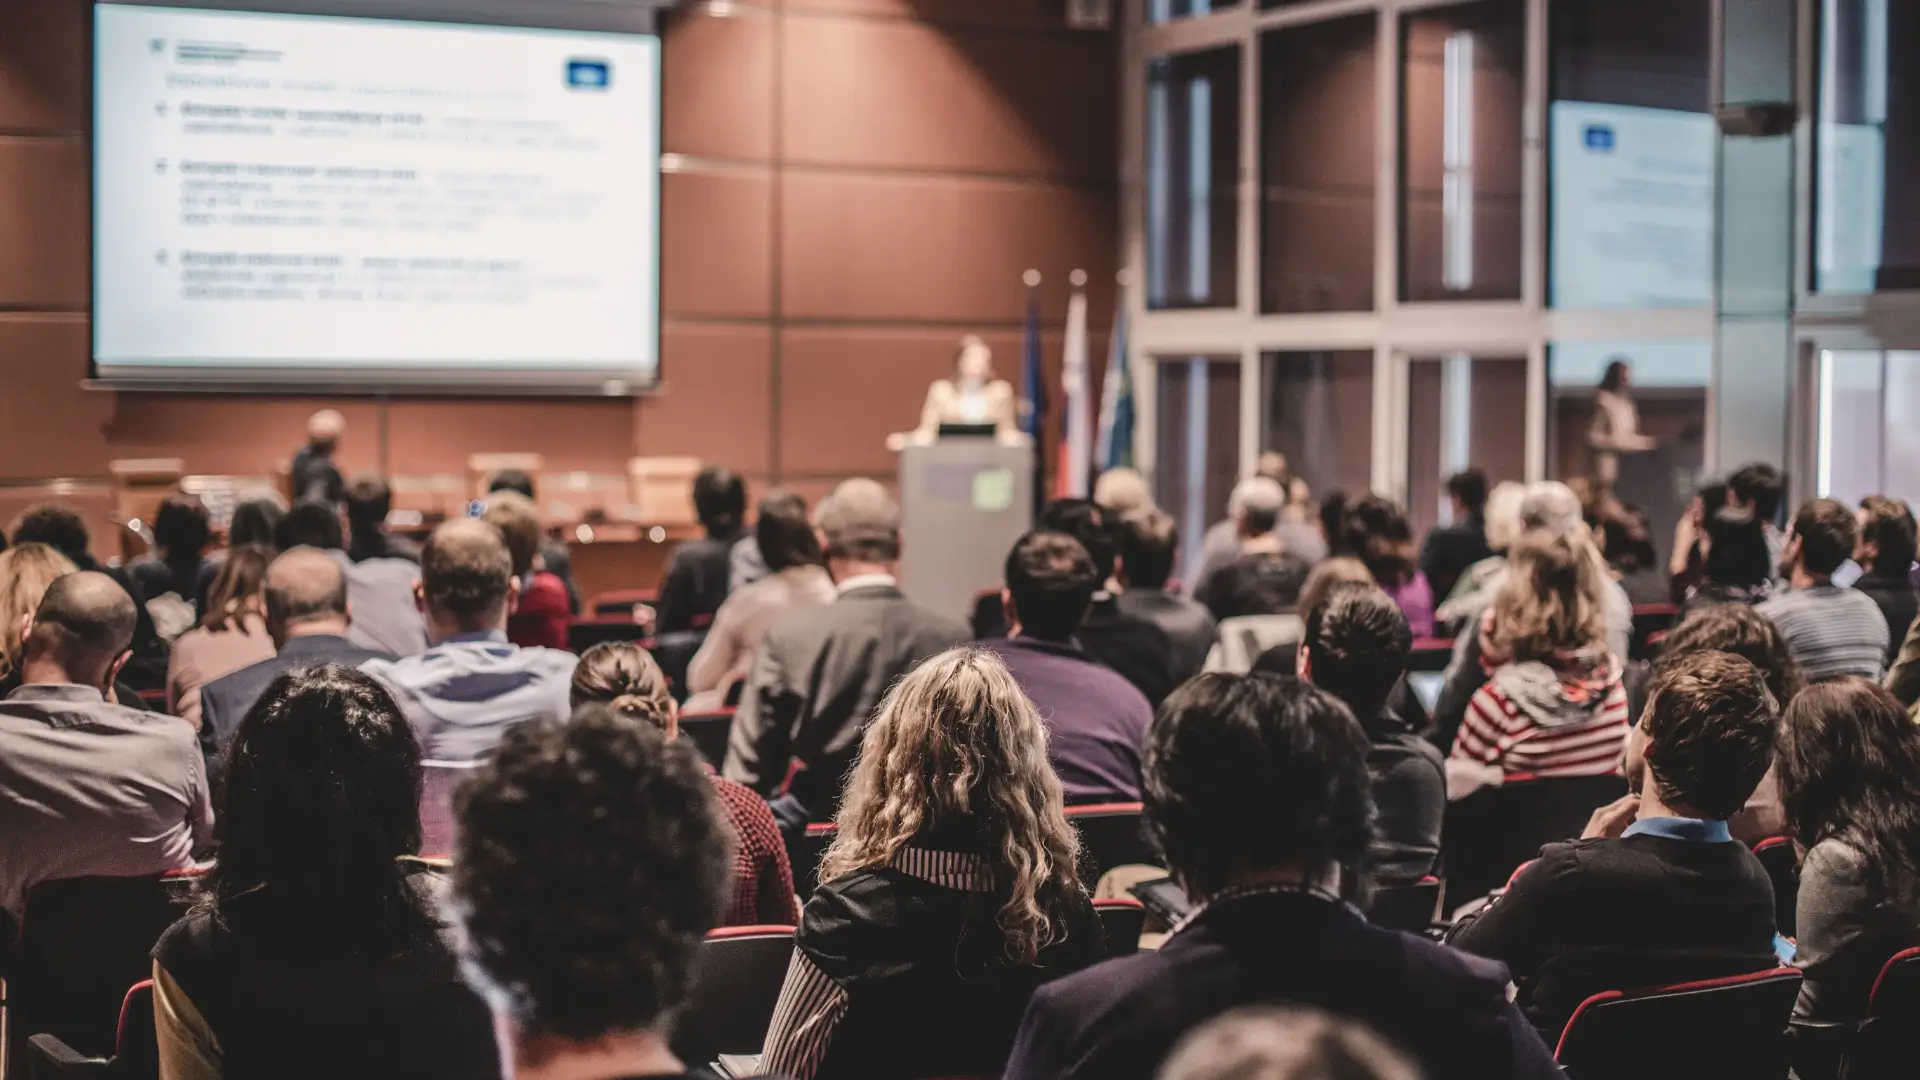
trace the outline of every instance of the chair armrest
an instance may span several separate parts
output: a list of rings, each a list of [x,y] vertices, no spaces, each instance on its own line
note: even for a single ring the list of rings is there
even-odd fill
[[[101,1080],[111,1076],[111,1063],[106,1059],[86,1057],[70,1047],[56,1036],[49,1034],[34,1035],[28,1040],[27,1065],[26,1073],[30,1080]]]

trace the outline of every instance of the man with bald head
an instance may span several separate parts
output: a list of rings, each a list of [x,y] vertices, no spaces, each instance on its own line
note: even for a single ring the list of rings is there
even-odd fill
[[[332,552],[301,545],[281,553],[268,568],[265,585],[267,627],[278,651],[275,656],[224,676],[202,687],[201,742],[210,762],[215,761],[252,705],[281,672],[331,663],[357,667],[374,659],[394,660],[394,654],[357,645],[348,636],[352,621],[346,570]]]
[[[373,660],[361,668],[389,686],[417,734],[425,758],[443,761],[472,761],[486,756],[508,729],[527,720],[541,718],[566,719],[570,713],[569,688],[577,658],[572,653],[546,648],[523,648],[509,643],[504,630],[520,591],[509,552],[499,530],[481,519],[460,519],[438,526],[423,547],[416,599],[425,620],[430,646],[426,652],[392,661]]]
[[[344,501],[345,489],[343,477],[333,461],[333,454],[344,431],[345,421],[342,413],[333,409],[322,409],[309,418],[307,427],[308,441],[295,455],[289,468],[294,502],[315,501],[337,507]]]
[[[0,703],[0,910],[19,918],[29,890],[39,882],[83,876],[136,876],[184,868],[211,837],[212,816],[204,767],[191,727],[179,719],[119,705],[110,700],[113,681],[127,659],[136,621],[134,602],[116,581],[98,572],[78,572],[56,579],[24,626],[22,684]]]

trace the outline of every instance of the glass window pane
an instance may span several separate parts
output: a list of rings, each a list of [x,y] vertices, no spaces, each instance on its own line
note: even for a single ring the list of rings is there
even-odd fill
[[[1911,77],[1898,77],[1889,66],[1895,61],[1909,63],[1920,45],[1920,7],[1904,0],[1820,0],[1821,32],[1818,57],[1818,110],[1815,134],[1815,217],[1814,288],[1824,291],[1861,292],[1920,288],[1920,192],[1915,189],[1920,170],[1920,88]]]
[[[1620,454],[1613,492],[1620,502],[1645,509],[1651,521],[1654,541],[1663,562],[1669,553],[1674,530],[1704,463],[1707,391],[1711,362],[1711,342],[1699,339],[1558,342],[1551,347],[1549,357],[1548,474],[1591,492],[1599,458],[1590,442],[1598,401],[1597,392],[1610,364],[1618,359],[1628,365],[1627,395],[1637,412],[1637,431],[1653,440],[1649,450]]]
[[[1818,493],[1854,505],[1867,494],[1885,494],[1920,506],[1920,351],[1824,351],[1820,358],[1818,470]]]
[[[1525,55],[1525,0],[1479,0],[1474,3],[1408,15],[1403,22],[1403,71],[1402,161],[1403,171],[1401,298],[1405,300],[1517,299],[1521,296],[1522,161]]]
[[[1239,475],[1240,365],[1236,357],[1160,358],[1157,367],[1157,415],[1156,500],[1175,517],[1180,531],[1181,567],[1197,569],[1201,564],[1202,539],[1209,524],[1225,517],[1227,499]]]
[[[1157,59],[1150,63],[1147,102],[1147,174],[1146,181],[1147,303],[1151,308],[1232,307],[1237,301],[1237,179],[1239,174],[1240,58],[1237,46],[1222,49]]]
[[[1525,357],[1491,358],[1459,354],[1440,357],[1415,357],[1409,363],[1408,463],[1408,509],[1417,536],[1439,524],[1451,524],[1451,507],[1445,494],[1444,479],[1470,465],[1484,470],[1491,484],[1525,479],[1527,393]]]
[[[1146,7],[1146,18],[1149,23],[1161,23],[1189,17],[1202,16],[1218,11],[1231,9],[1239,6],[1239,0],[1148,0]]]
[[[1271,31],[1262,37],[1262,215],[1261,220],[1262,310],[1266,312],[1365,311],[1375,306],[1374,271],[1378,16],[1367,14]]]
[[[1712,0],[1555,0],[1551,3],[1549,305],[1577,309],[1707,307],[1712,299],[1715,128],[1711,115]]]
[[[1373,351],[1369,350],[1269,352],[1262,357],[1262,451],[1277,451],[1286,456],[1292,474],[1306,480],[1316,497],[1333,490],[1364,492],[1371,488],[1372,470]]]

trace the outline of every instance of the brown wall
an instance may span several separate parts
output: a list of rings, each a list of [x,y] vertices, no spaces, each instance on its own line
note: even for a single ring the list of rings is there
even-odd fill
[[[1090,272],[1096,350],[1104,344],[1117,252],[1117,36],[1064,30],[1063,0],[767,0],[678,9],[665,19],[665,151],[680,158],[663,182],[664,392],[636,401],[403,399],[390,406],[390,472],[463,474],[470,452],[541,452],[551,469],[622,473],[629,454],[693,454],[729,463],[759,481],[786,479],[812,494],[850,473],[892,473],[885,434],[914,424],[925,385],[944,371],[958,335],[979,330],[995,347],[1002,375],[1017,378],[1025,268],[1043,271],[1049,359],[1055,366],[1069,269]],[[86,0],[0,1],[0,483],[49,476],[103,477],[115,457],[181,456],[192,473],[269,473],[292,452],[307,413],[324,403],[344,409],[351,427],[341,455],[348,469],[377,468],[377,404],[371,400],[102,392],[80,388],[87,371],[88,235]]]

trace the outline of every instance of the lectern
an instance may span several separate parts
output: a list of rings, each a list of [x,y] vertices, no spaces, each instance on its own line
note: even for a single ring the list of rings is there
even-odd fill
[[[1005,559],[1014,542],[1032,526],[1032,447],[1005,445],[991,438],[947,437],[927,446],[906,446],[900,453],[899,478],[903,547],[900,584],[908,598],[931,611],[966,620],[977,592],[1001,585]]]

